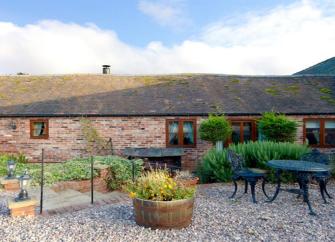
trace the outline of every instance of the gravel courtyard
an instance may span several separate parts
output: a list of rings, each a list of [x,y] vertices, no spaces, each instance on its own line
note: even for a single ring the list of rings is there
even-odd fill
[[[214,184],[209,187],[201,185],[198,190],[193,223],[188,229],[167,231],[152,230],[140,227],[135,224],[132,213],[131,201],[121,204],[108,205],[89,208],[81,211],[46,217],[26,218],[19,218],[13,219],[9,217],[5,204],[5,193],[0,193],[0,227],[1,241],[117,241],[244,241],[335,241],[335,201],[330,199],[330,204],[323,204],[322,200],[316,185],[311,185],[310,194],[313,207],[318,216],[310,216],[306,205],[293,194],[281,192],[276,201],[270,204],[265,202],[259,188],[257,192],[258,204],[252,204],[250,194],[242,196],[242,185],[236,199],[232,200],[228,198],[232,190],[232,186],[227,184]],[[335,185],[333,180],[328,186],[329,192],[335,196]],[[274,190],[273,185],[269,190]]]

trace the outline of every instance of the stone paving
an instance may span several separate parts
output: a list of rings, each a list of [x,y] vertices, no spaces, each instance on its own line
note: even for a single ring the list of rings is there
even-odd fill
[[[66,212],[72,212],[84,209],[92,206],[91,203],[91,192],[82,193],[78,191],[70,189],[64,190],[65,191],[56,192],[46,186],[44,189],[43,202],[43,215],[47,215],[60,214]],[[94,206],[99,205],[111,204],[125,201],[129,199],[127,195],[118,191],[115,191],[107,193],[101,193],[94,190]],[[38,200],[37,214],[39,214],[40,202],[40,188],[34,188],[29,191],[29,196],[30,196]],[[16,193],[12,193],[12,197],[16,195]]]

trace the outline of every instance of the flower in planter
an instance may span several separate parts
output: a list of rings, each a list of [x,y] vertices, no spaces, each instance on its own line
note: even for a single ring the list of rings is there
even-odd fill
[[[156,201],[168,201],[184,199],[192,198],[195,192],[195,188],[185,187],[179,184],[174,178],[170,177],[168,171],[164,170],[152,170],[143,174],[136,182],[129,185],[128,189],[130,197]]]
[[[136,193],[134,192],[130,192],[129,195],[131,199],[132,197],[132,199],[136,197]]]
[[[138,225],[157,229],[179,229],[187,227],[192,222],[195,188],[193,187],[186,187],[175,181],[175,179],[170,176],[167,170],[152,170],[145,173],[134,183],[128,186],[128,189],[133,200],[135,220]]]

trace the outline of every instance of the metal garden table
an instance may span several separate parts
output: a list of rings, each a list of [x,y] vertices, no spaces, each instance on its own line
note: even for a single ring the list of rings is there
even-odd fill
[[[322,164],[314,162],[310,162],[301,160],[271,160],[266,164],[270,167],[276,170],[275,175],[276,175],[277,185],[276,190],[273,197],[267,201],[269,202],[273,202],[279,194],[279,191],[285,191],[293,193],[300,195],[303,195],[303,201],[307,203],[311,215],[316,215],[312,208],[309,200],[308,185],[311,179],[312,174],[316,172],[326,172],[332,170],[329,166]],[[285,189],[281,188],[281,175],[282,171],[287,171],[292,172],[296,174],[300,189]]]

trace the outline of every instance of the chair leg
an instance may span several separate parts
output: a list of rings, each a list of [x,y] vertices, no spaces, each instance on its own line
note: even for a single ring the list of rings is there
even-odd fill
[[[237,190],[238,186],[237,188],[237,184],[236,180],[233,180],[234,186],[235,187],[234,190],[233,194],[229,197],[231,198],[235,198],[234,197],[236,194]]]
[[[300,191],[302,191],[302,185],[300,181],[298,181]],[[300,198],[301,197],[301,193],[297,195],[297,198]]]
[[[253,181],[249,181],[251,189],[253,203],[257,203],[255,193],[255,186],[257,181],[255,180],[251,180]]]
[[[265,185],[267,181],[268,180],[264,177],[263,176],[262,189],[262,190],[265,196],[269,199],[271,198],[267,195],[267,194],[265,190]]]
[[[249,181],[245,180],[245,192],[243,193],[248,193],[248,182]]]
[[[325,181],[322,179],[319,180],[319,185],[321,194],[324,201],[324,203],[328,203],[325,197],[324,190],[325,192]]]
[[[328,197],[329,199],[333,199],[333,197],[328,193],[327,188],[327,181],[325,181],[324,191]]]

